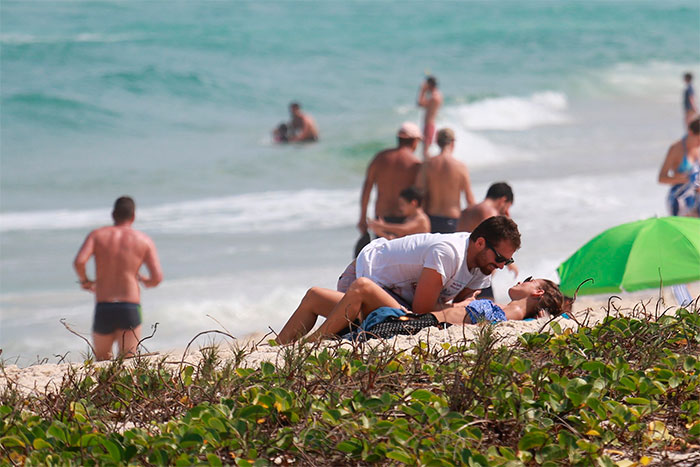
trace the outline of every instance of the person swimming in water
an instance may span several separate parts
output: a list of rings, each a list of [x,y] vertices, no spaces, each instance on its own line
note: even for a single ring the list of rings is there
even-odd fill
[[[700,116],[696,116],[689,124],[687,134],[680,140],[671,145],[659,173],[658,182],[671,185],[667,199],[669,213],[674,216],[700,217]]]
[[[529,277],[509,289],[510,303],[499,305],[490,300],[477,299],[478,291],[464,301],[450,305],[444,305],[433,311],[422,314],[412,314],[383,288],[368,278],[362,277],[356,279],[345,294],[333,290],[316,287],[309,290],[299,306],[277,337],[277,343],[284,344],[298,340],[313,328],[319,315],[327,319],[307,340],[314,341],[329,337],[352,333],[353,329],[372,337],[390,337],[397,334],[412,334],[411,329],[418,331],[427,326],[462,324],[475,324],[484,320],[493,323],[509,320],[520,320],[550,315],[557,316],[563,312],[566,302],[557,285],[548,280]],[[420,323],[422,327],[416,328],[415,323]]]

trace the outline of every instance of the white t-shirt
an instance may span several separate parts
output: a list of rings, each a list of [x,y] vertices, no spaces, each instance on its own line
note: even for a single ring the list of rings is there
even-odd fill
[[[467,231],[449,234],[415,234],[392,240],[381,238],[374,240],[361,251],[356,260],[356,276],[368,278],[397,294],[409,303],[413,302],[416,287],[423,268],[429,268],[438,272],[442,277],[442,289],[438,299],[438,303],[445,303],[451,300],[465,287],[475,290],[487,287],[491,284],[491,276],[483,274],[477,267],[470,271],[466,263],[466,252],[470,235]]]

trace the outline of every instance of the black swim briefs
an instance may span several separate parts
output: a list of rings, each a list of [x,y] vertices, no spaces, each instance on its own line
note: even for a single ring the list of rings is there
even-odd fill
[[[429,215],[431,223],[431,233],[452,233],[456,232],[458,222],[458,218],[453,218],[441,216],[437,216]]]
[[[125,330],[134,329],[142,323],[140,304],[124,302],[101,302],[96,304],[94,317],[93,332],[100,334],[110,334],[118,330]]]

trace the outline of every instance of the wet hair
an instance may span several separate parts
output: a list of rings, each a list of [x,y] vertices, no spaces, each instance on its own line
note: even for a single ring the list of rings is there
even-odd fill
[[[512,188],[505,182],[498,182],[492,184],[487,191],[486,198],[493,199],[498,199],[505,196],[506,197],[506,201],[512,203],[514,199]]]
[[[300,109],[301,107],[301,106],[298,102],[294,101],[289,104],[289,108],[294,109]]]
[[[688,125],[689,132],[691,132],[695,135],[700,136],[700,116],[698,116],[691,120],[691,121]]]
[[[557,316],[565,312],[570,311],[572,301],[566,299],[561,292],[558,285],[551,281],[546,279],[538,279],[539,286],[544,292],[538,303],[538,309],[535,311],[544,310],[553,316]]]
[[[415,200],[419,208],[422,204],[423,198],[423,194],[421,190],[414,186],[406,188],[400,192],[399,196],[410,203]]]
[[[514,246],[516,250],[520,248],[521,244],[521,240],[517,225],[513,220],[505,216],[492,216],[479,224],[470,235],[470,241],[474,242],[479,238],[484,238],[490,244],[495,246],[502,241],[508,241]]]
[[[692,81],[693,77],[692,73],[688,72],[687,71],[684,75],[684,79],[687,83],[688,82]]]
[[[426,78],[426,82],[432,87],[437,87],[437,79],[433,76],[429,76]]]
[[[135,211],[135,202],[131,197],[127,196],[122,196],[115,201],[114,207],[112,212],[112,216],[115,222],[119,223],[130,220],[134,217]]]

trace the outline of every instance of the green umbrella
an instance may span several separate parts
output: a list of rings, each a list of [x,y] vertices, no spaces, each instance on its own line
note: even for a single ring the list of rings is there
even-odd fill
[[[561,280],[560,287],[564,294],[572,295],[580,284],[587,279],[594,279],[581,286],[579,294],[597,294],[657,288],[661,285],[681,284],[700,280],[700,219],[683,217],[665,217],[648,219],[627,223],[608,229],[591,240],[558,267],[558,272]]]

